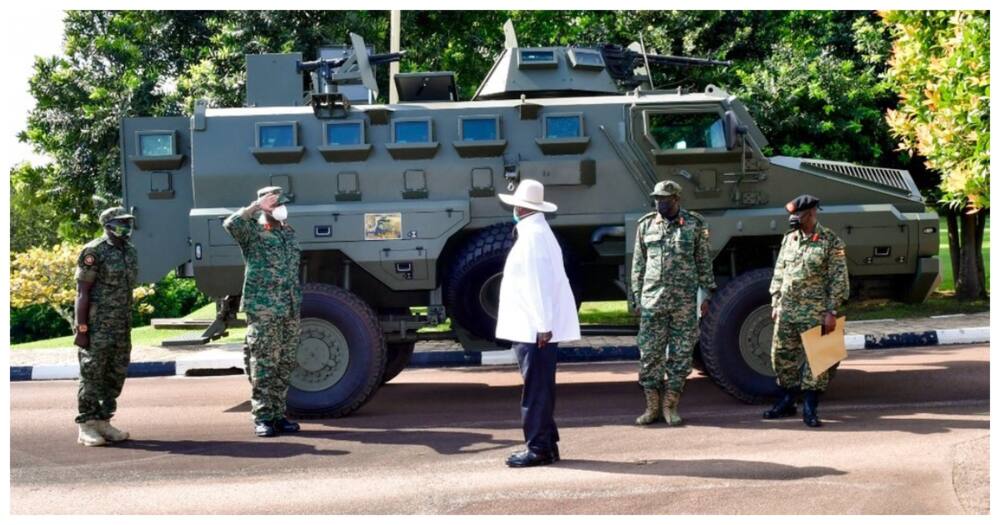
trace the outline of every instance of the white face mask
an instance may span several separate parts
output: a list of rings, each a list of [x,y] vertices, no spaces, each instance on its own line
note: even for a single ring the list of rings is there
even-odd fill
[[[288,213],[287,208],[284,204],[273,209],[271,214],[273,218],[283,223],[288,217]]]

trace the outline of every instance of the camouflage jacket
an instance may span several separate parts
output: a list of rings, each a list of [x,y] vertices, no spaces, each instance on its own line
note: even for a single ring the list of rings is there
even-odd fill
[[[294,230],[289,224],[273,229],[264,226],[251,217],[245,217],[243,208],[224,220],[224,227],[240,245],[245,263],[245,276],[240,307],[249,315],[260,317],[275,317],[298,316],[301,302],[301,286],[299,280],[300,249],[295,239]]]
[[[667,220],[654,211],[639,219],[632,263],[631,284],[633,299],[642,309],[659,310],[669,308],[677,299],[673,296],[677,292],[696,295],[699,287],[714,291],[715,286],[709,242],[709,232],[704,218],[699,214],[682,209],[674,220]]]
[[[784,236],[770,287],[773,308],[777,308],[780,314],[787,319],[818,324],[820,315],[826,311],[835,310],[846,301],[849,293],[849,284],[844,242],[831,230],[818,223],[812,236],[805,236],[801,231],[791,231]]]
[[[98,331],[111,327],[128,329],[131,325],[132,291],[137,284],[137,253],[133,245],[127,241],[122,248],[116,247],[106,235],[86,244],[77,259],[76,280],[93,283],[90,292],[90,305],[87,323],[91,328]]]

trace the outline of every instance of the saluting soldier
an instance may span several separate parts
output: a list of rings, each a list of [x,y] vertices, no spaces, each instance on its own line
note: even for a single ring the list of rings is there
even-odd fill
[[[803,422],[810,427],[822,426],[817,411],[818,395],[828,387],[830,371],[826,371],[814,379],[800,338],[801,333],[820,324],[824,335],[833,331],[836,325],[837,309],[848,299],[849,283],[844,242],[831,230],[819,224],[817,216],[819,200],[811,195],[802,195],[786,204],[791,230],[784,236],[770,287],[772,299],[772,318],[775,322],[771,353],[773,366],[783,394],[774,406],[763,414],[765,420],[795,415],[797,394],[804,393]]]
[[[130,361],[131,341],[132,293],[137,281],[137,252],[129,240],[132,232],[134,218],[121,207],[114,207],[103,211],[98,218],[104,229],[105,235],[86,244],[78,259],[76,274],[77,292],[75,303],[75,318],[76,322],[74,343],[78,348],[80,371],[80,384],[78,392],[78,443],[87,446],[99,446],[128,439],[129,433],[116,428],[109,423],[117,408],[117,399],[122,391]]]
[[[292,433],[299,431],[299,425],[285,417],[289,379],[296,365],[296,355],[299,339],[299,323],[301,299],[301,286],[299,280],[300,250],[292,227],[286,223],[287,209],[284,205],[287,200],[280,187],[271,186],[259,189],[256,200],[232,214],[224,222],[224,227],[240,245],[245,263],[245,275],[241,305],[247,316],[248,325],[245,347],[247,370],[252,387],[251,406],[256,436],[271,437],[279,433]]]
[[[640,310],[640,325],[637,341],[640,352],[639,382],[645,393],[646,411],[635,420],[639,426],[665,420],[671,426],[682,424],[682,420],[678,413],[678,405],[685,381],[692,369],[693,348],[696,341],[698,324],[697,297],[699,287],[711,293],[716,287],[712,270],[708,228],[702,215],[680,208],[680,186],[674,181],[660,181],[650,195],[655,199],[657,211],[644,215],[638,222],[631,277],[633,307]],[[700,305],[703,314],[708,310],[708,297]]]

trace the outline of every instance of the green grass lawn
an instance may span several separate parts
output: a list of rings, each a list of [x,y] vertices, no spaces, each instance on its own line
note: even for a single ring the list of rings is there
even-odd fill
[[[942,278],[939,291],[954,291],[954,278],[949,249],[947,223],[946,218],[941,218],[939,229],[939,258],[941,262],[941,272]],[[988,217],[984,231],[983,250],[983,255],[986,277],[986,286],[988,291],[990,284],[990,221]]]
[[[989,311],[989,301],[957,301],[951,295],[954,289],[954,280],[949,253],[946,220],[942,218],[940,224],[940,237],[939,254],[942,270],[942,279],[939,291],[922,304],[908,304],[885,300],[854,301],[845,307],[845,314],[851,320],[885,319],[896,319]],[[584,324],[632,325],[638,322],[627,310],[626,301],[584,302],[580,310],[580,321]],[[146,325],[132,330],[132,344],[138,346],[159,346],[163,340],[185,334],[182,330],[158,330]],[[16,349],[59,348],[72,346],[73,335],[11,346]],[[214,319],[216,307],[211,303],[185,317],[189,319]],[[989,266],[990,226],[987,218],[983,246],[987,285],[989,288]],[[229,335],[214,342],[219,343],[241,342],[245,335],[246,328],[230,328]],[[451,329],[450,320],[440,325],[422,328],[420,332],[445,332]],[[426,308],[413,308],[415,313],[426,313]]]
[[[183,335],[188,331],[172,329],[156,329],[151,326],[133,328],[131,334],[133,346],[159,346],[163,340]],[[33,349],[73,347],[73,335],[13,345],[12,349]],[[188,319],[215,319],[215,306],[213,302],[184,317]],[[246,332],[246,328],[229,328],[229,335],[213,342],[214,343],[227,343],[243,341]],[[243,319],[243,314],[239,314],[239,318]],[[201,330],[195,332],[200,334]]]

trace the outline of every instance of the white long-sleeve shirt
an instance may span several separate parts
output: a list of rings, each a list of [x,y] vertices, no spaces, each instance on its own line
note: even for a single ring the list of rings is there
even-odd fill
[[[506,260],[500,290],[496,338],[516,342],[531,343],[537,341],[537,333],[552,332],[551,342],[571,341],[580,339],[580,329],[575,300],[563,264],[562,251],[542,213],[537,213],[522,219],[516,226],[517,238]]]

